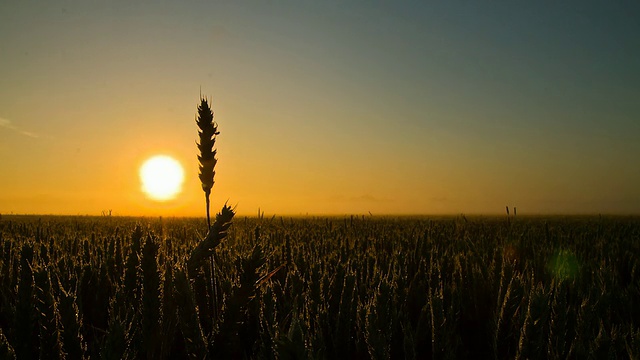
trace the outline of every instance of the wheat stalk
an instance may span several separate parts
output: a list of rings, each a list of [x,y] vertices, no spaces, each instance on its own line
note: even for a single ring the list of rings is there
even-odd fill
[[[178,323],[185,341],[185,345],[188,356],[193,359],[202,359],[206,358],[207,348],[204,335],[198,319],[198,311],[192,290],[184,270],[178,269],[175,275],[175,286],[174,293],[177,305]]]
[[[2,328],[0,328],[0,357],[4,359],[10,359],[15,360],[16,358],[15,352],[13,348],[9,342],[8,341],[2,330]]]
[[[35,306],[38,316],[40,348],[40,358],[59,359],[65,359],[65,354],[63,350],[63,346],[61,336],[60,316],[57,302],[52,292],[50,276],[46,267],[41,267],[34,273],[35,291]]]
[[[15,337],[21,340],[16,344],[15,351],[17,358],[38,358],[38,348],[34,343],[33,334],[37,332],[36,328],[38,320],[35,308],[32,304],[35,291],[33,271],[32,266],[34,255],[33,245],[25,244],[21,248],[19,264],[20,262],[19,278],[20,278],[17,289],[17,299],[15,311],[15,322],[16,326],[15,333]]]
[[[142,274],[142,336],[143,354],[150,358],[156,358],[160,344],[156,341],[160,333],[160,277],[158,271],[157,255],[158,255],[159,246],[151,235],[149,235],[143,247],[142,252],[141,266]]]
[[[207,224],[211,228],[210,215],[210,196],[214,181],[215,172],[214,169],[217,162],[216,155],[216,151],[214,148],[216,137],[219,133],[217,130],[217,125],[213,120],[214,115],[206,98],[201,98],[201,102],[198,108],[198,115],[196,121],[198,127],[199,141],[197,145],[200,152],[198,159],[200,164],[199,169],[200,171],[199,176],[205,196],[206,204]]]

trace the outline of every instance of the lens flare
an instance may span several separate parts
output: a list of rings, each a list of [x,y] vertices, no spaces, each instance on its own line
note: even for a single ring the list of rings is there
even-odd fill
[[[559,250],[554,253],[547,265],[548,270],[555,278],[563,280],[572,279],[578,274],[579,270],[579,265],[578,260],[575,255],[571,252],[567,250]]]

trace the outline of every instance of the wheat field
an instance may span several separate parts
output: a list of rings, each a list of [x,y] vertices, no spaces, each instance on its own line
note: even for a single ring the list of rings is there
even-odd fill
[[[199,231],[207,226],[198,218],[36,217],[3,215],[0,221],[0,269],[0,357],[24,359],[42,358],[145,359],[263,358],[270,359],[419,359],[470,358],[517,359],[536,358],[638,358],[640,354],[640,220],[636,217],[427,217],[236,218],[233,225],[220,230],[220,242],[199,260],[193,253],[206,250]]]

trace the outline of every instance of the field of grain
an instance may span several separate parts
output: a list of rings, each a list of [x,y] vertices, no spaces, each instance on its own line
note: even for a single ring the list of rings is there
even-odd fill
[[[636,217],[445,217],[235,218],[225,238],[210,252],[193,259],[208,227],[203,219],[87,217],[34,217],[2,215],[0,222],[0,358],[180,359],[185,358],[349,359],[542,358],[640,358],[640,219]]]

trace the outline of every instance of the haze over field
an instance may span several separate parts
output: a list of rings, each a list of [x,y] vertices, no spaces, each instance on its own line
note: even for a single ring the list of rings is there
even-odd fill
[[[0,2],[0,213],[97,214],[112,208],[114,215],[203,215],[203,196],[197,174],[195,114],[200,92],[211,99],[220,131],[212,212],[228,200],[242,214],[254,214],[259,206],[268,214],[338,214],[371,212],[375,214],[495,213],[517,205],[519,213],[640,213],[640,3],[633,1],[509,2],[400,2],[274,1],[270,2],[68,1],[45,2],[8,0]],[[159,202],[143,194],[138,171],[146,159],[158,154],[170,155],[184,166],[183,191],[170,201]]]

